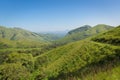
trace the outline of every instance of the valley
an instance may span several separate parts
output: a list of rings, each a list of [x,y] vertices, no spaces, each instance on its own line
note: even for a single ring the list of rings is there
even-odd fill
[[[115,27],[103,24],[99,24],[97,25],[92,27],[87,25],[82,26],[70,31],[64,36],[60,36],[58,35],[37,33],[18,28],[7,28],[3,26],[0,27],[0,80],[119,80],[120,78],[119,74],[120,74],[120,44],[120,26]]]

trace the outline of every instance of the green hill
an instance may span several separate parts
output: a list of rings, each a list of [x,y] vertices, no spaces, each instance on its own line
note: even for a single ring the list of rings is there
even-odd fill
[[[42,35],[41,33],[41,35],[33,32],[28,31],[23,29],[17,28],[8,28],[1,26],[0,27],[0,42],[1,46],[0,44],[0,49],[3,48],[16,48],[14,47],[19,48],[30,48],[28,47],[33,48],[39,47],[49,44],[49,41],[45,40]]]
[[[46,45],[47,47],[50,43],[51,45],[51,42],[47,40],[45,40],[42,34],[39,34],[32,32],[22,29],[18,28],[8,28],[1,26],[0,27],[0,56],[1,60],[0,63],[4,61],[1,59],[5,58],[3,57],[11,53],[15,52],[19,53],[32,54],[32,56],[36,56],[41,54],[46,51],[47,51]]]
[[[112,45],[107,43],[109,42],[104,42],[104,43],[99,41],[99,42],[94,40],[94,38],[96,39],[97,37],[93,37],[92,39],[88,39],[71,43],[57,48],[50,51],[37,57],[36,56],[35,66],[37,70],[38,68],[38,74],[36,78],[38,79],[42,79],[56,80],[93,80],[107,80],[112,79],[110,80],[118,79],[118,80],[120,79],[119,75],[120,65],[119,59],[120,61],[120,54],[119,56],[120,50],[120,46],[118,45]],[[99,40],[99,37],[108,36],[108,34],[115,37],[115,39],[120,36],[120,27],[117,27],[105,33],[101,34],[98,38]],[[116,44],[117,43],[113,41],[112,44]],[[111,40],[110,38],[109,40]],[[107,35],[104,35],[105,34]],[[109,76],[110,75],[112,76]]]
[[[81,40],[87,38],[91,36],[96,35],[103,32],[107,31],[113,28],[113,27],[108,25],[102,24],[98,24],[100,25],[97,25],[93,27],[92,27],[88,25],[83,26],[79,28],[69,31],[67,35],[63,38],[57,41],[58,42],[54,43],[59,45],[60,44],[64,44],[69,43],[75,41]]]
[[[120,78],[119,76],[120,72],[120,47],[119,43],[120,41],[119,36],[120,38],[120,26],[117,27],[103,33],[98,34],[82,40],[72,42],[65,45],[61,46],[58,47],[48,51],[47,47],[45,45],[40,47],[35,47],[39,43],[29,42],[25,42],[25,41],[18,44],[18,43],[15,42],[18,40],[9,40],[5,38],[1,38],[1,46],[4,47],[0,49],[0,80],[119,80]],[[27,44],[33,46],[35,46],[32,48],[27,46],[26,48],[19,48],[13,47],[15,48],[9,48],[9,47],[11,45],[16,45],[20,46],[22,44],[26,44],[21,46],[23,47]],[[97,29],[100,30],[104,30],[104,29],[100,27],[96,29],[95,30],[95,34]],[[44,54],[40,54],[42,50],[44,52]],[[41,47],[46,47],[46,49],[41,50],[43,49]],[[97,28],[95,27],[91,28],[90,29],[94,31],[93,28]],[[74,34],[73,32],[70,34]],[[8,44],[9,46],[5,45]],[[2,43],[4,43],[6,44],[2,44]],[[8,48],[6,49],[7,46]]]
[[[97,36],[92,39],[94,41],[105,43],[116,45],[120,45],[120,31],[119,33],[120,29],[120,26],[119,26],[116,28],[111,30],[106,33],[101,34]]]
[[[74,29],[68,32],[68,34],[72,34],[77,33],[84,31],[86,31],[91,28],[92,28],[92,27],[88,25],[84,25],[84,26]]]
[[[0,38],[2,38],[10,40],[22,40],[35,41],[44,41],[44,39],[42,38],[43,37],[38,34],[33,32],[32,32],[19,28],[8,28],[1,26],[0,27]]]

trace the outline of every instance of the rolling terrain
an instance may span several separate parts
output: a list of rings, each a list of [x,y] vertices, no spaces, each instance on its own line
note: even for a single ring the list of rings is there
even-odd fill
[[[41,55],[37,57],[36,58],[36,68],[43,72],[37,76],[38,79],[61,80],[99,80],[107,80],[112,79],[110,80],[118,79],[118,80],[120,79],[118,75],[119,75],[120,65],[120,61],[119,63],[120,58],[118,57],[120,57],[119,52],[120,54],[120,47],[118,43],[119,43],[120,39],[119,40],[120,32],[120,26],[107,32],[92,38],[79,41],[75,42],[59,47]],[[101,37],[103,37],[108,40],[106,42],[105,40],[95,41],[101,39]],[[117,39],[116,41],[112,41],[111,43],[107,43],[112,39],[110,38]],[[114,77],[115,75],[115,79]],[[104,35],[105,34],[107,35]],[[109,76],[110,75],[112,76]]]
[[[93,36],[98,34],[109,30],[113,28],[113,26],[111,26],[103,24],[99,24],[97,25],[92,27],[88,25],[85,25],[70,31],[68,33],[65,37],[61,39],[56,41],[55,44],[59,44],[57,45],[61,44],[65,44],[76,41],[81,40],[87,38],[91,36]]]
[[[0,80],[118,80],[120,79],[119,75],[120,75],[120,46],[120,26],[114,28],[110,26],[106,25],[98,25],[94,27],[91,27],[87,25],[73,30],[69,32],[68,33],[64,38],[66,37],[65,41],[69,41],[63,45],[54,47],[49,46],[49,44],[52,44],[51,39],[45,40],[44,39],[48,37],[43,38],[40,34],[35,34],[38,37],[30,35],[28,38],[27,37],[27,36],[23,38],[23,35],[24,32],[21,33],[17,31],[18,33],[22,35],[22,38],[17,37],[16,35],[15,40],[8,37],[2,37],[3,35],[1,34],[6,34],[3,36],[8,36],[6,35],[9,31],[9,28],[5,33],[1,33],[0,44]],[[19,41],[22,41],[21,43],[17,44],[15,44]],[[27,31],[28,35],[29,34],[33,33],[28,31]],[[26,39],[31,39],[33,41],[32,42],[28,40]],[[76,39],[73,40],[73,37],[73,35]],[[66,38],[68,36],[72,36],[72,37]],[[25,39],[24,38],[27,38],[23,41],[21,39]],[[41,46],[41,43],[45,45]],[[24,42],[26,41],[25,40],[28,41],[29,42]],[[20,46],[21,47],[16,47],[16,46]],[[62,41],[62,39],[59,40]],[[63,43],[58,43],[61,44]],[[25,45],[20,45],[23,44]]]
[[[9,28],[2,26],[0,26],[0,44],[1,44],[0,48],[13,48],[11,47],[16,48],[14,47],[19,48],[23,48],[32,47],[30,48],[35,47],[40,47],[45,45],[49,43],[48,41],[44,40],[44,38],[39,34],[32,32],[19,28]]]

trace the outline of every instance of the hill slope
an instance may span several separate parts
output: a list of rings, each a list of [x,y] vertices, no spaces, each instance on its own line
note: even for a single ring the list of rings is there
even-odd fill
[[[92,28],[92,27],[88,25],[84,25],[84,26],[74,29],[68,32],[68,34],[72,34],[84,31],[86,31],[91,28]]]
[[[99,78],[99,80],[108,78],[110,79],[109,75],[110,73],[108,72],[113,72],[115,73],[115,70],[118,71],[120,70],[120,61],[119,63],[120,57],[119,53],[120,51],[120,46],[113,45],[109,44],[105,44],[108,42],[100,43],[96,42],[91,39],[89,40],[84,40],[76,42],[71,43],[67,45],[59,47],[48,52],[37,57],[36,58],[36,63],[35,61],[36,66],[34,66],[40,70],[36,78],[39,79],[60,80],[80,80],[78,79],[87,80],[93,80],[94,77],[95,79],[96,80]],[[115,37],[119,37],[120,31],[120,27],[116,27],[118,28],[112,29],[112,30],[102,34],[97,38],[104,36],[104,34],[108,34]],[[116,79],[120,79],[118,75],[120,73],[117,73],[112,75],[116,76]],[[106,75],[102,75],[101,73],[102,72]],[[113,41],[112,44],[117,43]],[[113,76],[111,79],[115,80],[114,79]],[[99,75],[101,76],[96,76]],[[110,33],[111,32],[113,33]],[[114,35],[115,34],[117,35]]]
[[[45,40],[42,35],[32,32],[22,29],[18,28],[8,28],[1,26],[0,27],[0,42],[1,46],[0,44],[0,49],[3,48],[20,47],[18,48],[22,47],[20,48],[30,47],[34,47],[34,48],[43,46],[50,43],[48,42],[50,41]]]
[[[79,28],[69,31],[68,33],[64,38],[57,41],[56,44],[64,44],[69,43],[75,41],[81,40],[89,37],[95,35],[109,30],[113,28],[112,26],[102,24],[98,24],[100,25],[97,25],[93,27],[92,27],[88,25],[83,26]]]
[[[0,80],[22,80],[20,79],[25,80],[116,80],[114,79],[118,80],[120,79],[119,75],[120,67],[120,45],[118,45],[120,38],[119,40],[120,32],[120,26],[118,27],[110,30],[110,31],[100,34],[96,36],[92,37],[82,40],[70,43],[66,45],[53,49],[38,56],[34,57],[33,56],[32,54],[40,54],[38,53],[42,51],[40,50],[39,52],[39,48],[35,49],[28,48],[24,49],[18,49],[21,51],[17,51],[19,50],[15,48],[14,47],[11,53],[11,49],[0,49],[0,53],[3,52],[0,55]],[[12,42],[9,42],[9,41],[13,41],[14,45],[15,40],[9,40],[7,43],[7,38],[5,42],[7,44],[12,44]],[[112,37],[112,39],[114,40],[110,41]],[[2,38],[3,40],[0,41],[4,41],[4,39]],[[105,38],[101,38],[101,37],[103,37]],[[5,44],[4,47],[6,46]],[[3,51],[5,50],[6,52]],[[107,42],[106,40],[107,38]]]
[[[45,41],[43,39],[39,34],[32,32],[22,29],[18,28],[8,28],[0,26],[0,38],[2,38],[10,40],[22,40],[35,41]]]
[[[92,39],[94,41],[105,43],[116,45],[120,45],[120,31],[119,33],[120,29],[120,26],[119,26],[116,28],[111,30],[106,33],[101,34],[97,36]]]

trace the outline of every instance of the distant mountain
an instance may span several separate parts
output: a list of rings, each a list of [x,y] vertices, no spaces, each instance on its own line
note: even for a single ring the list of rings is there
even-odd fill
[[[41,35],[40,35],[36,33],[32,32],[19,28],[5,28],[7,27],[0,26],[0,38],[2,38],[10,40],[22,40],[35,41],[44,41],[44,40]]]
[[[39,47],[44,45],[49,44],[49,41],[48,41],[44,39],[42,34],[37,34],[39,33],[32,32],[19,28],[9,28],[2,26],[0,26],[0,44],[1,44],[0,48],[4,48],[15,47],[22,47],[20,48],[24,47],[22,48],[29,47]]]
[[[71,42],[76,41],[87,38],[91,36],[99,34],[99,33],[107,31],[113,28],[113,26],[111,26],[103,24],[99,24],[93,27],[89,26],[90,25],[85,25],[73,30],[69,31],[67,35],[63,38],[57,41],[56,43],[61,44],[59,43],[64,44]]]
[[[53,41],[58,40],[62,38],[66,35],[68,31],[50,31],[52,32],[49,31],[47,32],[43,32],[39,33],[43,38],[44,40],[52,42],[50,41]]]
[[[63,31],[52,31],[40,32],[40,34],[52,34],[63,35],[63,36],[67,34],[69,30],[65,30]]]
[[[86,31],[91,28],[92,28],[92,27],[88,25],[83,25],[85,26],[82,26],[73,30],[69,31],[68,34],[72,34],[84,31]]]
[[[120,45],[118,45],[120,42],[120,25],[119,27],[109,30],[108,32],[102,33],[100,35],[90,38],[82,40],[67,44],[68,45],[61,46],[52,50],[48,51],[48,52],[36,57],[36,63],[35,61],[36,66],[39,70],[39,74],[37,75],[36,79],[47,80],[94,80],[111,80],[120,79],[119,75],[120,67]],[[101,29],[101,25],[97,25],[89,30],[90,31],[95,31],[95,33],[98,32],[99,29],[103,30],[110,27],[104,27],[103,24]]]
[[[58,40],[64,37],[65,35],[64,34],[60,34],[50,33],[44,33],[46,34],[41,34],[41,36],[42,36],[44,40],[49,41],[53,41]]]
[[[104,25],[98,25],[94,27],[84,28],[77,30],[73,30],[70,34],[68,33],[67,35],[71,35],[77,33],[81,32],[85,33],[90,36],[82,38],[80,38],[78,34],[78,38],[81,39],[77,41],[75,40],[64,45],[58,46],[55,48],[51,47],[49,42],[45,40],[45,43],[43,36],[40,35],[42,34],[35,34],[43,38],[43,42],[42,40],[38,40],[31,38],[33,40],[24,39],[24,41],[21,37],[16,39],[11,39],[8,37],[14,32],[11,32],[11,29],[7,29],[7,31],[3,30],[1,34],[3,34],[0,39],[0,80],[22,80],[72,80],[116,80],[114,79],[119,80],[120,78],[119,73],[120,75],[120,26],[114,28],[110,26],[108,27],[104,27]],[[34,32],[27,31],[22,29],[16,28],[15,30],[21,31],[18,33],[27,38],[27,36],[23,35],[24,31],[27,32],[32,33]],[[4,34],[7,33],[11,34],[8,36]],[[71,39],[73,38],[68,38]]]

